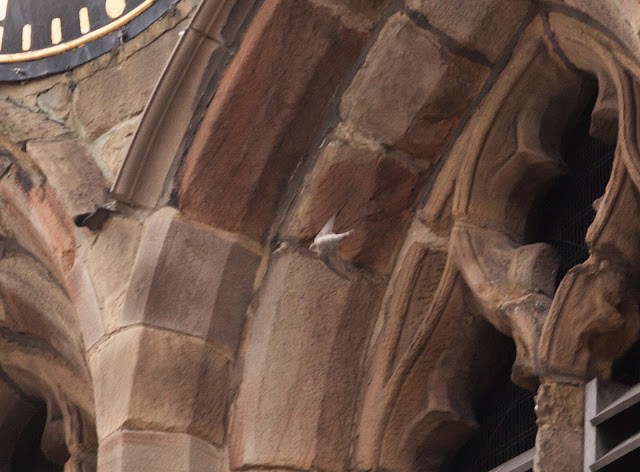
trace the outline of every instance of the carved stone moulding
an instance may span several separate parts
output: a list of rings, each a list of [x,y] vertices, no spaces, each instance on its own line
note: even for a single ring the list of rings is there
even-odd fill
[[[420,215],[422,233],[412,230],[397,261],[381,308],[367,362],[367,380],[360,413],[354,466],[361,469],[378,467],[390,470],[437,470],[475,427],[472,403],[489,379],[490,368],[480,355],[499,348],[499,340],[481,325],[487,322],[516,343],[516,358],[511,377],[516,384],[533,390],[545,379],[576,384],[597,375],[608,377],[613,360],[623,354],[640,333],[636,290],[640,265],[639,214],[640,163],[637,110],[640,103],[639,66],[619,44],[584,23],[556,12],[535,18],[522,35],[507,63],[457,139]],[[568,170],[562,158],[564,130],[569,129],[587,106],[594,91],[594,76],[598,82],[598,97],[592,115],[591,133],[597,138],[618,143],[613,172],[586,238],[591,257],[569,271],[556,290],[555,283],[559,260],[551,246],[535,241],[535,211],[553,182]],[[433,287],[428,296],[416,297],[428,273]],[[428,226],[448,235],[435,248]],[[469,325],[484,337],[479,345],[466,330]],[[463,371],[468,383],[459,381]]]
[[[74,307],[66,293],[43,264],[12,241],[2,241],[4,253],[0,262],[0,381],[14,391],[12,395],[0,395],[0,409],[5,419],[20,415],[24,421],[20,424],[11,421],[3,431],[5,453],[0,452],[0,469],[7,465],[16,442],[32,416],[46,405],[47,416],[41,444],[45,457],[58,464],[68,464],[69,470],[87,471],[95,470],[97,444],[92,383],[85,358],[83,340]]]
[[[637,338],[640,331],[640,321],[638,317],[638,276],[640,272],[640,242],[637,236],[640,229],[637,216],[640,209],[640,158],[638,136],[638,107],[640,103],[640,68],[637,61],[612,33],[602,31],[572,18],[552,12],[549,16],[549,25],[560,48],[574,67],[598,77],[599,95],[592,116],[592,129],[598,136],[604,129],[609,137],[617,130],[617,147],[611,176],[604,195],[597,202],[597,214],[586,235],[586,241],[590,251],[590,258],[584,263],[573,268],[561,282],[549,311],[540,341],[541,372],[543,376],[585,380],[595,377],[608,377],[614,360],[622,355]]]

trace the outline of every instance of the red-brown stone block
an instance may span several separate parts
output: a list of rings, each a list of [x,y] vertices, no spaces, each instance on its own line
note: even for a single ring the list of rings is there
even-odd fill
[[[517,33],[523,22],[532,13],[533,5],[529,0],[511,0],[507,1],[497,0],[449,0],[445,1],[431,0],[405,0],[409,8],[423,13],[430,25],[436,28],[464,47],[474,50],[483,55],[491,62],[497,61]]]
[[[56,192],[56,194],[70,217],[83,213],[91,212],[105,203],[107,190],[105,181],[96,163],[91,159],[86,148],[74,141],[60,141],[56,142],[30,142],[27,146],[27,151],[46,176],[48,182]]]
[[[231,437],[231,460],[233,468],[256,468],[336,471],[345,470],[349,449],[355,401],[360,381],[362,355],[371,332],[372,323],[379,299],[380,287],[362,279],[344,280],[334,273],[308,251],[304,253],[283,252],[276,255],[262,285],[247,340],[247,350],[244,354],[243,381],[235,408]]]
[[[426,173],[412,166],[408,157],[400,152],[388,152],[381,147],[375,148],[368,145],[334,139],[327,144],[321,152],[308,184],[304,189],[287,231],[288,235],[310,241],[331,217],[336,213],[336,232],[354,229],[354,235],[341,242],[339,255],[355,263],[374,267],[382,272],[387,272],[408,221],[413,203]]]
[[[275,209],[295,167],[313,140],[328,112],[330,103],[344,75],[359,53],[367,35],[347,28],[326,9],[314,6],[306,0],[266,0],[256,15],[235,58],[226,72],[186,158],[178,178],[179,208],[192,218],[228,231],[239,231],[257,241],[262,241],[272,221]]]
[[[47,183],[43,183],[42,176],[18,162],[29,161],[24,153],[12,149],[4,151],[1,165],[6,172],[0,183],[0,201],[3,212],[3,222],[9,234],[25,248],[44,262],[48,269],[61,279],[63,274],[72,268],[76,252],[75,228],[71,219],[66,212],[56,194]]]
[[[447,143],[452,130],[456,127],[478,93],[489,72],[488,67],[456,55],[440,43],[435,35],[414,23],[407,15],[400,13],[390,18],[370,51],[364,64],[343,97],[341,105],[341,116],[346,119],[348,126],[386,144],[393,145],[422,159],[429,161],[436,159]]]
[[[220,236],[210,230],[178,219],[167,210],[155,214],[147,223],[143,233],[123,311],[121,326],[142,323],[185,333],[225,346],[235,352],[241,332],[247,306],[251,297],[255,275],[261,257],[237,243]]]

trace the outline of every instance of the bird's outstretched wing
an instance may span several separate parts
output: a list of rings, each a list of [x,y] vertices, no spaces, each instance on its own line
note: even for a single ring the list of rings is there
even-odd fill
[[[333,233],[336,215],[333,215],[327,222],[320,231],[317,235],[315,239],[317,239],[323,236],[325,236]]]
[[[338,246],[339,242],[353,234],[353,230],[338,234],[334,233],[334,226],[336,215],[333,215],[320,231],[315,238],[313,244],[309,247],[316,252],[318,256],[331,270],[344,279],[349,279],[349,268],[347,263],[339,258],[337,254]]]

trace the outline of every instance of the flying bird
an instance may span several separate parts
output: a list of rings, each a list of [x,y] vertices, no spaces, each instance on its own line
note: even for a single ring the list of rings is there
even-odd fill
[[[353,230],[338,234],[334,233],[334,226],[336,215],[334,215],[324,226],[317,235],[309,248],[318,255],[318,256],[331,270],[344,279],[349,279],[347,266],[343,260],[341,260],[337,254],[338,246],[340,242],[353,234]]]

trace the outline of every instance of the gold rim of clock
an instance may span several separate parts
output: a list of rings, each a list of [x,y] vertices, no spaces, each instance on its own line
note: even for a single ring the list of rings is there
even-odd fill
[[[106,35],[118,29],[138,16],[153,4],[156,0],[145,0],[142,4],[135,8],[133,10],[110,23],[94,31],[87,33],[80,37],[65,43],[47,48],[19,53],[5,54],[0,54],[0,64],[7,63],[23,62],[41,59],[53,56],[77,48]]]

